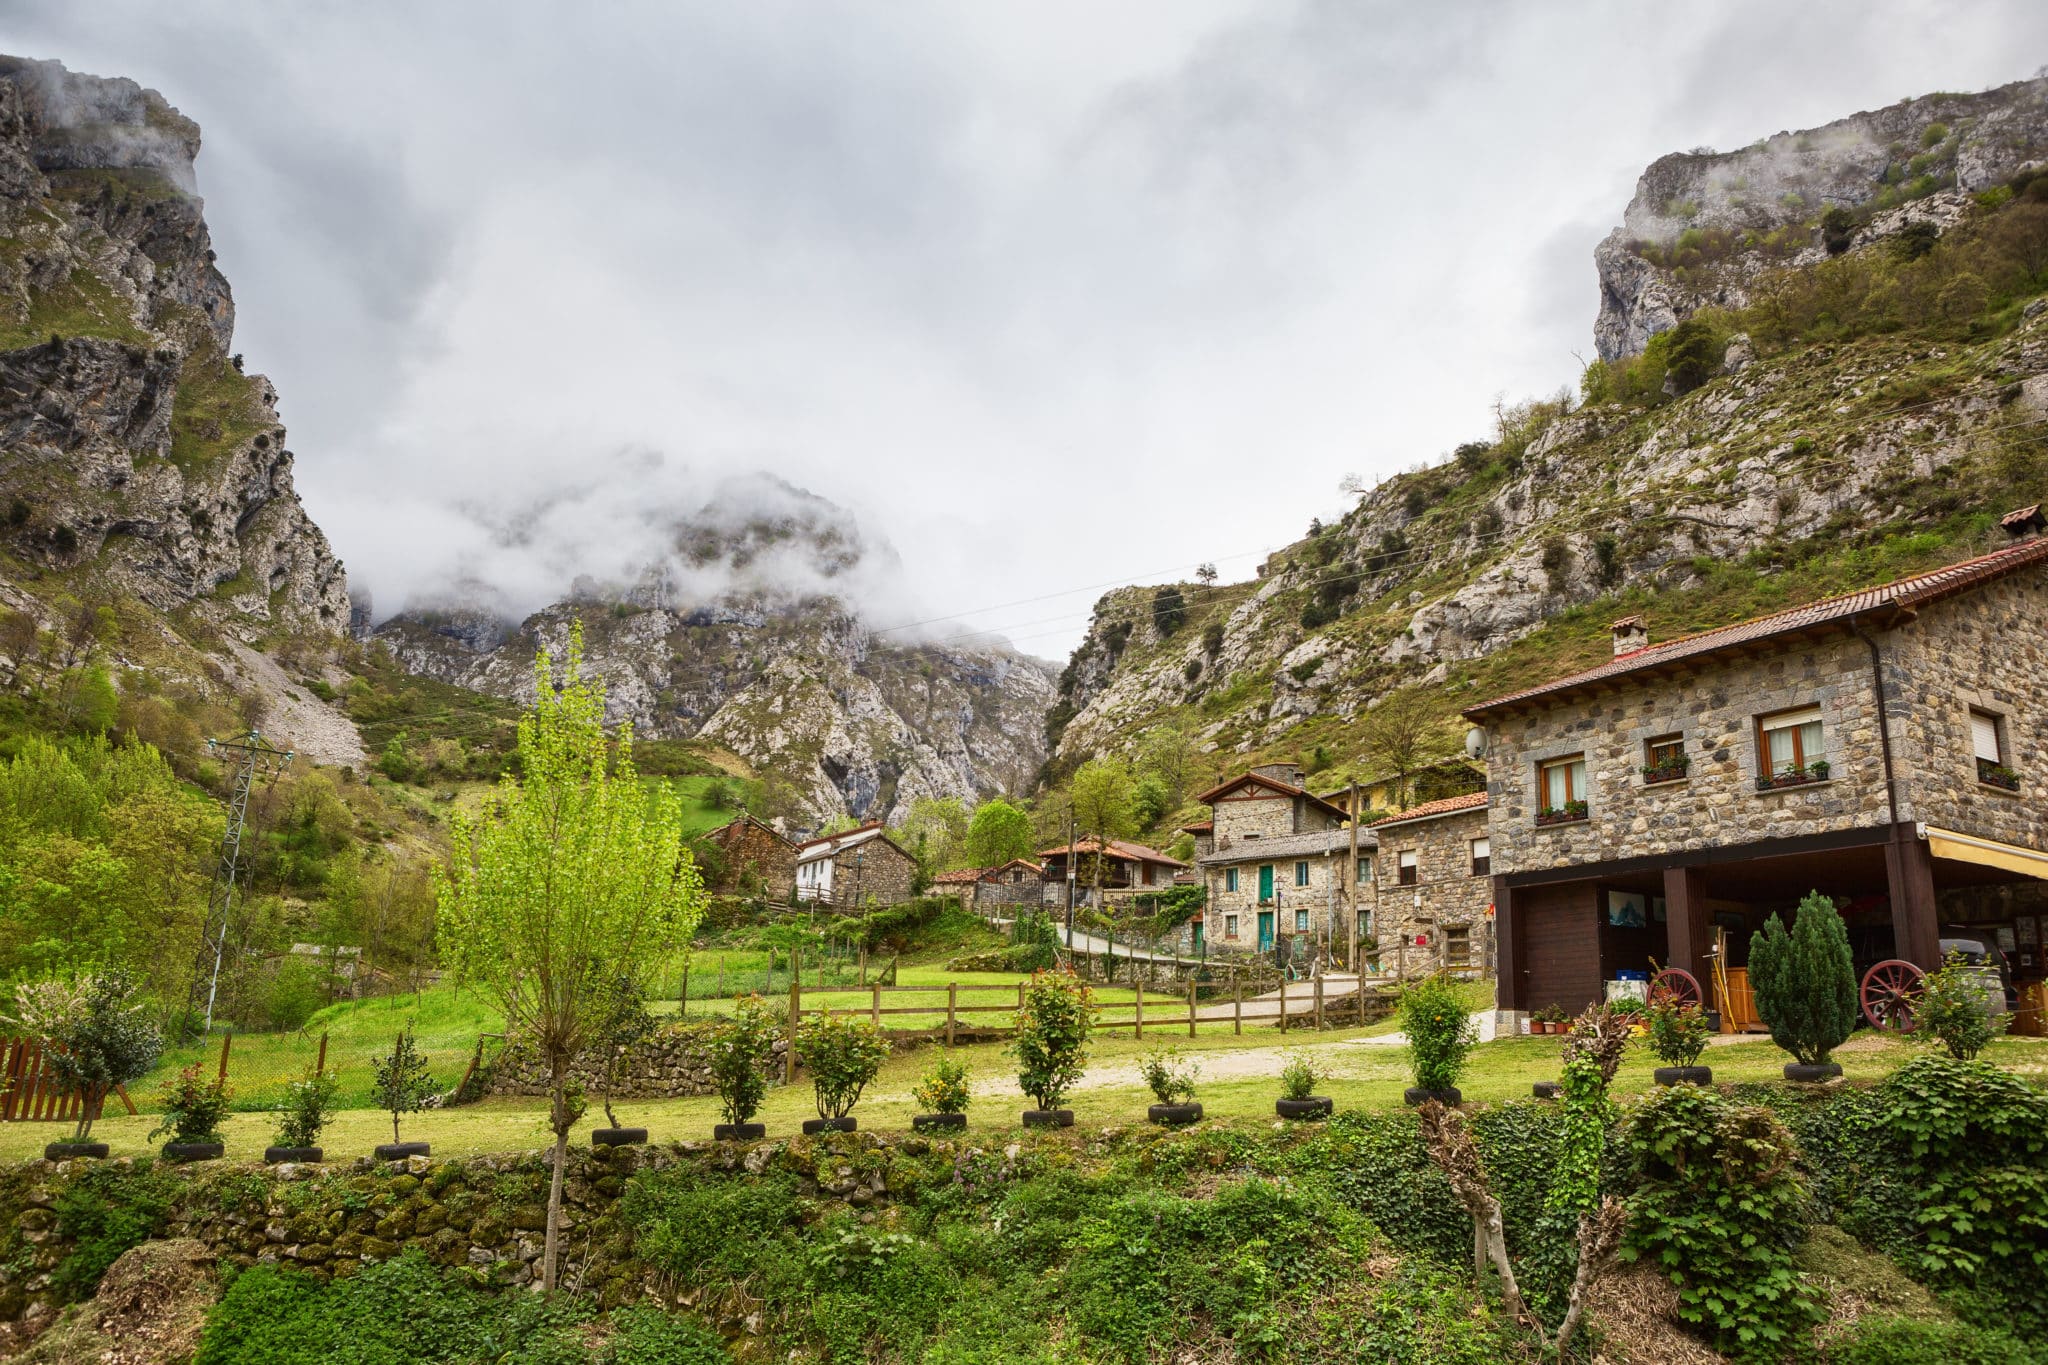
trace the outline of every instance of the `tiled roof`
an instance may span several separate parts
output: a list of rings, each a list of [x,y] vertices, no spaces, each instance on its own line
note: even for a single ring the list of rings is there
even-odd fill
[[[989,869],[977,868],[970,868],[942,872],[932,878],[933,884],[971,884],[980,880],[989,873]]]
[[[1350,829],[1311,832],[1303,834],[1235,840],[1230,846],[1196,860],[1204,867],[1290,859],[1309,855],[1348,854],[1351,837]],[[1358,844],[1360,852],[1369,853],[1377,847],[1377,840],[1369,831],[1360,830]]]
[[[1108,853],[1113,857],[1185,868],[1186,864],[1154,849],[1121,840],[1110,840]],[[1076,841],[1070,848],[1076,854],[1096,853],[1101,845],[1092,837],[1085,837]],[[1058,846],[1039,851],[1041,857],[1059,856],[1069,852],[1069,846]]]
[[[1488,803],[1487,792],[1475,792],[1424,803],[1374,822],[1369,828],[1377,829],[1396,824],[1429,819],[1486,807]]]
[[[1213,820],[1191,823],[1179,827],[1182,832],[1197,834],[1204,833],[1213,833]]]
[[[1242,785],[1253,784],[1264,786],[1279,794],[1291,797],[1300,796],[1327,808],[1340,816],[1348,815],[1343,807],[1302,788],[1259,773],[1248,772],[1223,782],[1194,798],[1197,802],[1213,805],[1217,798]]]
[[[837,834],[818,838],[796,846],[798,864],[813,862],[826,857],[834,857],[848,849],[877,840],[907,858],[909,854],[887,837],[883,826],[879,821]]]
[[[2048,537],[2022,540],[1995,552],[1893,583],[1819,601],[1763,617],[1646,646],[1586,670],[1529,689],[1501,696],[1466,710],[1463,715],[1474,720],[1496,710],[1636,672],[1754,642],[1827,626],[1839,626],[1861,616],[1916,607],[1947,597],[2027,567],[2048,562]]]

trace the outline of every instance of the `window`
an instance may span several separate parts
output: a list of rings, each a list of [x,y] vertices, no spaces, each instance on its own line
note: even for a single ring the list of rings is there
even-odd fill
[[[1239,888],[1239,869],[1234,866],[1225,870],[1225,891],[1230,892],[1236,892]],[[1226,936],[1235,937],[1234,929]]]
[[[1226,939],[1236,939],[1239,935],[1239,916],[1235,914],[1228,914],[1224,919]]]
[[[1975,766],[1979,780],[2004,787],[2011,770],[2005,761],[2004,730],[2002,718],[1991,713],[1972,709],[1969,713]]]
[[[1643,774],[1646,782],[1674,781],[1686,777],[1689,765],[1682,735],[1673,734],[1651,738],[1645,742]]]
[[[1306,933],[1310,931],[1309,911],[1305,909],[1298,909],[1294,912],[1295,924],[1295,932],[1300,933]]]
[[[1398,881],[1400,885],[1414,885],[1418,883],[1419,876],[1418,856],[1416,850],[1404,850],[1398,854]]]
[[[1294,884],[1298,887],[1307,887],[1310,883],[1310,863],[1304,860],[1295,862],[1294,869]]]
[[[1576,813],[1582,815],[1587,798],[1586,770],[1583,755],[1574,755],[1541,763],[1539,770],[1540,809],[1563,814],[1572,811],[1575,806],[1579,808]]]
[[[1826,761],[1821,711],[1817,706],[1760,718],[1758,722],[1759,736],[1760,776],[1809,773],[1813,764]]]
[[[1371,881],[1371,859],[1367,856],[1362,856],[1357,859],[1356,880],[1359,885],[1363,885]]]
[[[1490,839],[1483,836],[1470,841],[1470,853],[1471,875],[1476,876],[1484,876],[1490,873]]]

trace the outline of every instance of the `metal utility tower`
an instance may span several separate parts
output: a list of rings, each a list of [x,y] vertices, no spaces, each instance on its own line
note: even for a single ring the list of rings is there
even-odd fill
[[[207,916],[195,963],[186,1015],[188,1021],[200,1011],[204,994],[202,1037],[211,1028],[231,909],[241,872],[240,855],[250,791],[259,772],[272,776],[289,766],[295,754],[270,746],[253,727],[244,738],[207,741],[208,752],[233,755],[236,765],[228,799],[228,811],[216,872],[210,889]]]

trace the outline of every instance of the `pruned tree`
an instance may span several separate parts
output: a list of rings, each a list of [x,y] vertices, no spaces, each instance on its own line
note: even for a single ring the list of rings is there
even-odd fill
[[[1420,688],[1403,688],[1384,695],[1362,715],[1357,732],[1360,753],[1368,771],[1375,777],[1390,778],[1394,785],[1394,803],[1397,809],[1412,805],[1415,775],[1461,754],[1463,740],[1432,694]]]
[[[456,815],[449,860],[436,876],[442,953],[461,978],[482,988],[547,1067],[554,1142],[542,1279],[546,1291],[557,1286],[560,1218],[568,1136],[584,1105],[570,1067],[595,1038],[609,982],[647,979],[686,949],[705,905],[700,876],[685,846],[680,801],[670,783],[643,786],[633,766],[631,726],[620,726],[615,745],[605,735],[603,688],[582,676],[582,630],[573,626],[559,682],[553,655],[544,649],[535,660],[535,702],[518,727],[519,778],[508,775],[476,816]]]

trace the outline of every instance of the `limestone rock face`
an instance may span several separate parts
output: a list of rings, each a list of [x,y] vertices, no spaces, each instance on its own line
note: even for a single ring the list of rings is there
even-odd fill
[[[2048,79],[2036,78],[1973,95],[1937,94],[1854,115],[1803,133],[1781,132],[1735,152],[1699,150],[1662,156],[1644,172],[1621,223],[1594,251],[1602,298],[1594,332],[1598,354],[1608,361],[1641,353],[1651,337],[1709,305],[1743,307],[1756,277],[1767,269],[1822,260],[1827,252],[1819,218],[1834,206],[1869,214],[1847,246],[1854,250],[1894,237],[1909,224],[1928,221],[1944,231],[1979,193],[2048,155]]]
[[[164,612],[190,605],[205,620],[246,638],[279,631],[341,632],[349,621],[345,572],[298,501],[273,387],[231,355],[234,311],[228,284],[215,267],[193,172],[200,130],[155,93],[130,82],[70,73],[56,63],[0,58],[0,452],[0,544],[35,577],[95,580]]]

